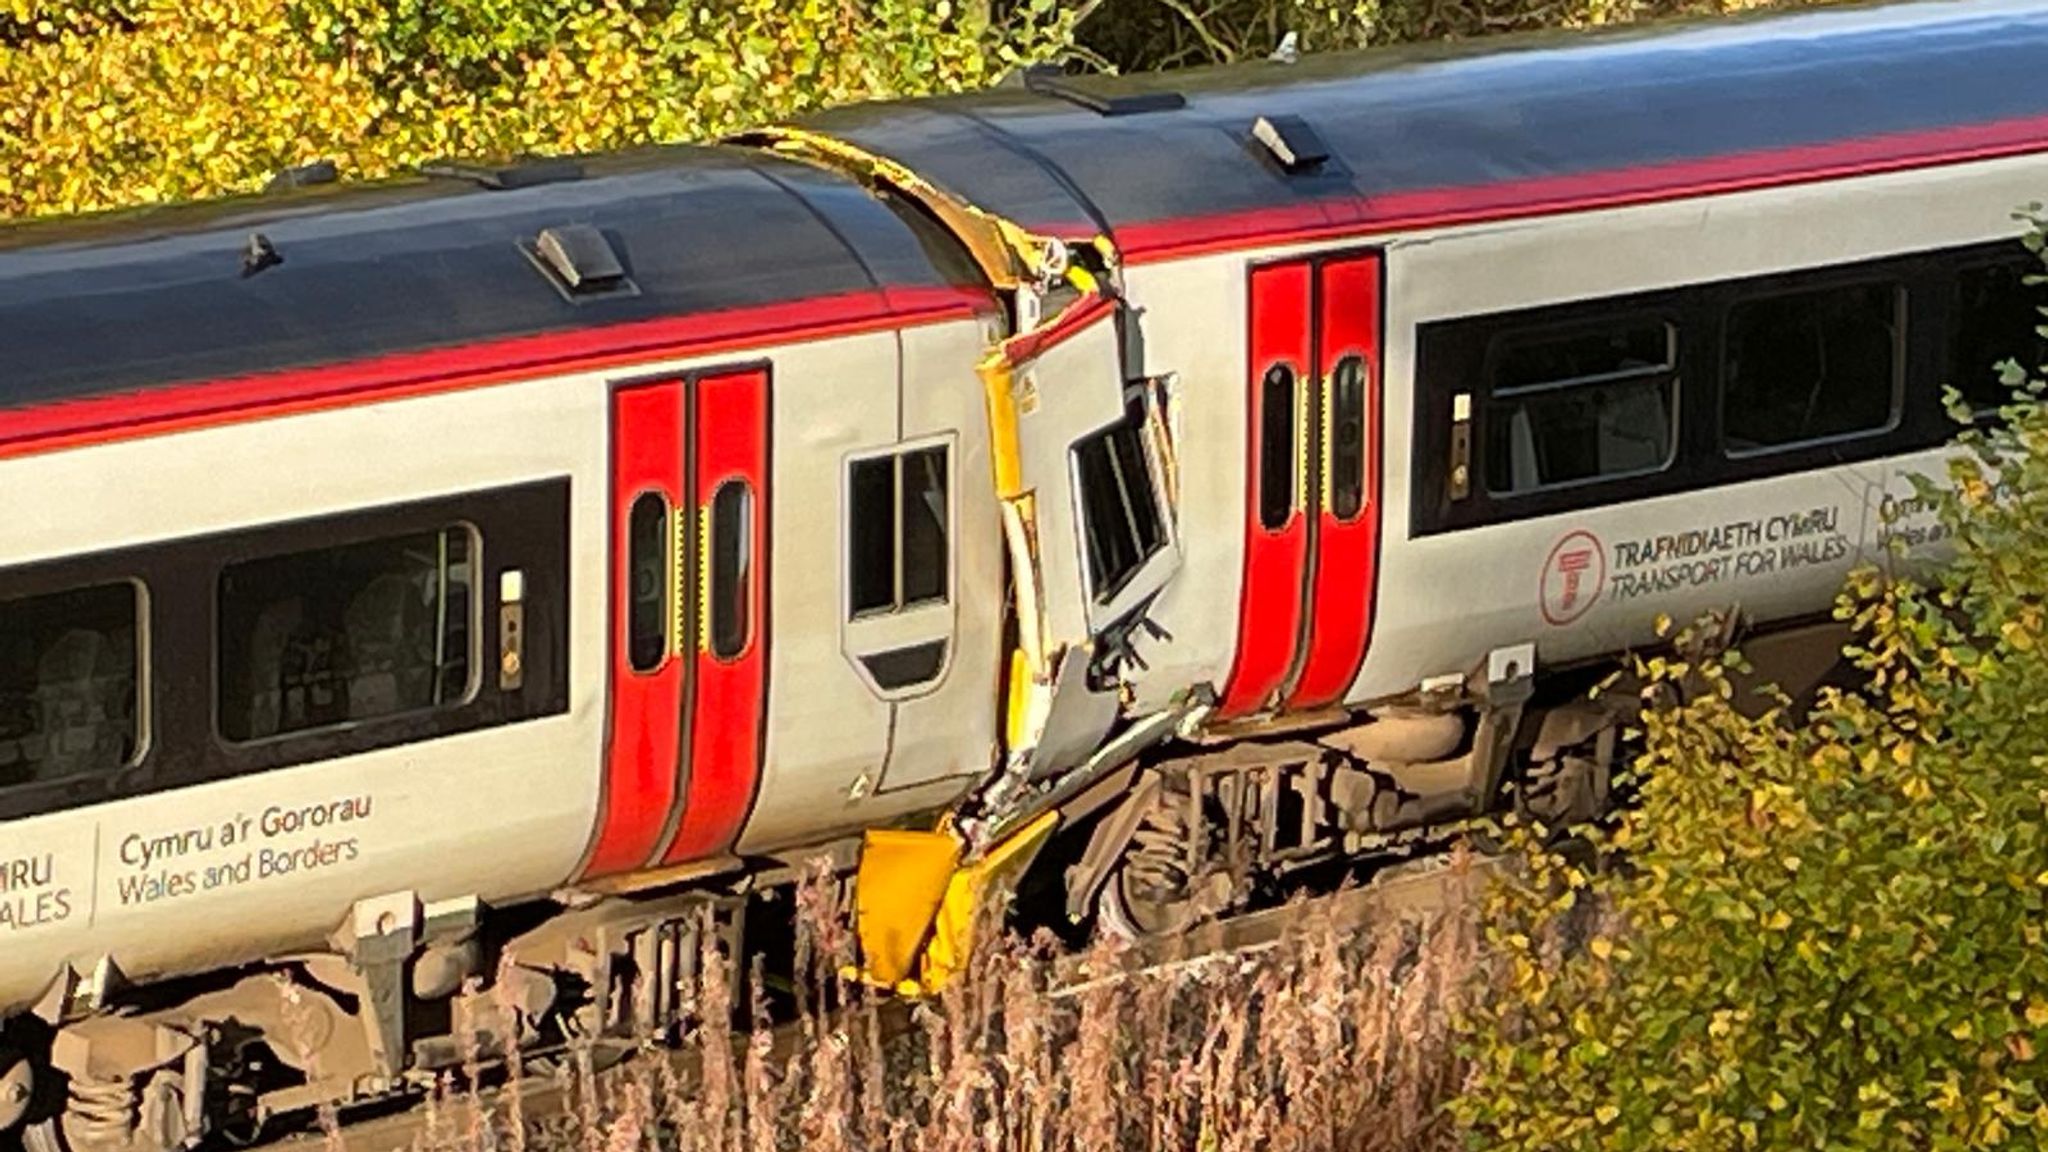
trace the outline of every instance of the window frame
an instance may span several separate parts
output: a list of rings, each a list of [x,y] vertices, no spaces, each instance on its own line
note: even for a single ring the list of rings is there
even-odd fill
[[[914,613],[952,604],[955,594],[955,570],[957,566],[957,480],[953,435],[948,434],[911,440],[882,449],[858,452],[843,458],[841,469],[842,500],[840,561],[841,571],[839,604],[843,621],[853,622]],[[905,533],[903,509],[905,464],[909,457],[935,451],[939,453],[944,465],[946,492],[944,534],[946,567],[940,595],[913,601],[905,601]],[[853,603],[852,551],[855,527],[853,477],[856,467],[881,461],[890,461],[891,567],[891,602],[884,606],[857,609]]]
[[[1941,406],[1940,394],[1954,333],[1953,300],[1956,269],[2021,253],[2015,237],[1626,293],[1427,319],[1410,328],[1415,402],[1410,420],[1409,531],[1416,538],[1840,466],[1939,447],[1961,429]],[[1493,333],[1504,329],[1646,313],[1666,313],[1679,327],[1680,390],[1677,403],[1676,460],[1663,472],[1531,493],[1523,498],[1492,498],[1478,476],[1463,499],[1452,499],[1451,475],[1456,399],[1463,392],[1472,398],[1472,470],[1484,468],[1486,386],[1484,351]],[[1770,451],[1730,456],[1721,451],[1722,356],[1726,311],[1737,299],[1861,284],[1887,280],[1904,289],[1904,312],[1898,344],[1893,423],[1883,431],[1792,444]]]
[[[1795,283],[1779,288],[1760,288],[1733,294],[1720,306],[1718,350],[1714,365],[1715,439],[1723,458],[1733,461],[1747,461],[1888,436],[1899,429],[1906,415],[1912,319],[1907,282],[1895,276],[1874,275],[1848,278],[1827,275],[1818,283]],[[1744,449],[1736,449],[1729,445],[1727,423],[1733,314],[1737,308],[1769,300],[1872,287],[1890,287],[1892,296],[1891,339],[1891,392],[1887,418],[1882,425]]]
[[[1945,323],[1940,375],[1940,384],[1957,388],[1966,404],[1970,399],[1957,375],[1960,329],[1954,318],[1961,310],[1965,276],[1995,268],[2015,267],[2022,277],[2048,274],[2039,257],[2016,241],[1993,250],[1976,252],[1973,258],[1956,261],[1951,269],[1947,292],[1943,301]],[[1998,404],[1984,408],[1972,407],[1973,426],[1980,427],[1997,424],[2001,408],[2011,403],[2009,390],[2003,390],[2005,397]],[[2048,284],[2034,286],[2037,306],[2048,302]],[[2037,311],[2034,317],[2037,327],[2048,326],[2048,318]],[[2048,338],[2037,335],[2042,341],[2044,364],[2048,364]],[[1987,372],[1995,365],[1986,365]]]
[[[416,500],[365,504],[299,518],[271,520],[175,536],[156,542],[0,566],[0,597],[125,579],[139,580],[148,591],[147,737],[139,764],[114,777],[84,776],[61,786],[39,784],[0,791],[0,821],[40,816],[308,764],[367,754],[563,715],[569,710],[571,484],[567,474]],[[283,735],[248,744],[228,744],[216,734],[218,664],[215,598],[219,569],[235,561],[302,551],[330,544],[435,530],[458,518],[476,525],[489,545],[478,550],[472,599],[484,615],[474,640],[484,655],[474,666],[482,686],[464,703]],[[522,573],[522,673],[516,686],[502,687],[493,671],[499,654],[501,577],[513,569]]]
[[[1488,340],[1481,378],[1486,390],[1475,397],[1474,406],[1482,421],[1474,438],[1476,491],[1490,500],[1519,501],[1575,489],[1618,484],[1668,472],[1680,457],[1681,415],[1686,399],[1683,327],[1667,310],[1621,312],[1577,320],[1510,327],[1494,332]],[[1609,388],[1619,385],[1648,385],[1653,382],[1664,389],[1667,397],[1668,440],[1663,458],[1655,467],[1581,477],[1520,490],[1495,490],[1491,483],[1491,420],[1496,409],[1516,398],[1560,395],[1584,389]],[[1660,325],[1665,331],[1666,361],[1640,370],[1624,370],[1518,386],[1502,391],[1495,386],[1507,346],[1521,338],[1551,336]]]
[[[1180,541],[1167,495],[1162,453],[1157,437],[1161,416],[1156,407],[1157,397],[1144,381],[1126,386],[1123,392],[1123,414],[1113,423],[1097,429],[1068,447],[1067,468],[1072,506],[1075,510],[1073,527],[1090,630],[1099,631],[1137,607],[1130,590],[1144,572],[1165,557],[1178,557]],[[1088,503],[1082,482],[1079,453],[1084,444],[1091,444],[1127,428],[1135,430],[1152,498],[1153,511],[1160,537],[1159,546],[1144,554],[1106,589],[1098,587],[1089,549]],[[1290,483],[1296,494],[1289,519],[1301,513],[1299,456],[1297,452]],[[1294,380],[1292,418],[1296,437],[1300,436],[1301,408],[1299,377]]]
[[[699,626],[704,654],[718,663],[730,665],[745,659],[755,644],[760,631],[759,611],[755,601],[756,574],[762,561],[755,539],[759,500],[754,484],[746,476],[732,475],[718,482],[703,507],[702,548],[703,602]],[[727,601],[721,594],[718,555],[719,501],[729,493],[738,493],[741,516],[738,538],[743,560],[736,575],[742,633],[736,645],[728,651],[720,641],[718,625],[720,606]]]
[[[94,781],[116,781],[140,767],[151,755],[155,738],[153,710],[152,601],[147,581],[140,575],[104,574],[73,579],[54,571],[46,579],[25,581],[23,588],[0,593],[0,605],[118,587],[126,584],[133,596],[135,717],[134,746],[122,762],[108,769],[72,772],[64,775],[9,784],[0,783],[0,798],[76,791]],[[5,818],[8,808],[0,803],[0,818]]]
[[[635,491],[628,506],[627,550],[628,607],[623,629],[628,669],[636,676],[659,675],[676,657],[676,625],[680,587],[675,568],[680,558],[676,550],[678,508],[668,492],[657,486],[646,486]],[[637,543],[634,533],[634,517],[641,505],[650,498],[659,502],[663,513],[661,584],[659,591],[661,608],[658,617],[662,650],[654,662],[643,667],[632,647],[641,635],[636,629],[633,609],[638,602],[632,593],[634,550]]]
[[[961,543],[960,437],[950,430],[848,452],[839,459],[835,482],[838,495],[837,593],[834,606],[839,622],[841,654],[873,695],[885,701],[902,702],[937,692],[949,679],[954,660]],[[935,449],[939,450],[945,463],[946,488],[945,577],[942,597],[909,605],[901,604],[904,530],[901,513],[903,457]],[[892,607],[853,613],[852,552],[855,510],[851,491],[855,465],[884,459],[892,461],[891,515]],[[928,653],[934,644],[944,647],[928,678],[884,683],[881,674],[913,652]],[[933,666],[931,661],[916,664],[920,671]]]
[[[439,526],[356,537],[326,545],[244,555],[216,566],[211,611],[214,624],[213,669],[209,723],[216,742],[239,750],[315,736],[336,730],[374,730],[419,716],[462,708],[474,702],[484,685],[483,610],[485,591],[478,584],[485,565],[481,530],[467,519],[454,519]],[[223,693],[221,627],[223,596],[219,588],[232,567],[313,555],[433,533],[441,537],[458,530],[467,534],[471,573],[467,635],[470,641],[464,692],[455,699],[373,716],[347,719],[241,739],[228,735],[222,722]]]

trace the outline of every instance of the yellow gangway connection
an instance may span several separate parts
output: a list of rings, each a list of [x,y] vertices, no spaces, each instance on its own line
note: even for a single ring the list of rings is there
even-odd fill
[[[863,980],[910,996],[933,995],[971,962],[979,916],[990,896],[1016,880],[1035,857],[1060,820],[1055,810],[1041,814],[964,864],[964,844],[948,820],[932,831],[877,829],[866,833],[856,880],[856,928],[861,950]]]

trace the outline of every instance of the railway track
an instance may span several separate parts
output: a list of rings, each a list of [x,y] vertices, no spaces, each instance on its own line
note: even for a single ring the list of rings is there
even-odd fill
[[[1046,998],[1063,1002],[1122,983],[1185,978],[1206,967],[1232,965],[1275,948],[1306,924],[1345,936],[1390,917],[1415,916],[1454,907],[1477,896],[1484,884],[1504,866],[1502,858],[1434,856],[1384,872],[1363,886],[1212,922],[1173,938],[1137,942],[1117,950],[1067,953],[1052,960]],[[409,1149],[527,1147],[546,1150],[557,1145],[546,1136],[549,1128],[612,1096],[636,1075],[671,1075],[695,1083],[705,1058],[700,1046],[678,1051],[651,1047],[637,1050],[603,1069],[578,1071],[568,1060],[544,1074],[383,1115],[352,1118],[249,1146],[251,1152],[402,1152]],[[758,1059],[768,1067],[783,1068],[799,1046],[835,1030],[844,1035],[845,1019],[828,1017],[789,1021],[766,1031]],[[919,1028],[917,1001],[885,1000],[871,1006],[867,1019],[881,1045],[890,1045]],[[736,1059],[746,1054],[751,1037],[736,1033],[730,1048]],[[527,1139],[511,1139],[512,1117],[526,1130]]]

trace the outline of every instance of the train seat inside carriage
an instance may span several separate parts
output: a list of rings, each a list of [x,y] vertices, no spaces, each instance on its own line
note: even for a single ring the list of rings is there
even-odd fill
[[[232,568],[223,598],[222,637],[221,731],[230,740],[245,741],[423,709],[462,695],[470,678],[467,534],[458,530],[252,561]]]
[[[136,711],[139,700],[132,586],[118,585],[25,600],[0,607],[0,786],[32,783],[118,770],[134,756],[138,739]]]

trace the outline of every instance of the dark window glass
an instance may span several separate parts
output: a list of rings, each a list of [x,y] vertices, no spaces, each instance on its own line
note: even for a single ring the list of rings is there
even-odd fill
[[[1959,275],[1949,381],[1980,416],[2012,401],[2013,389],[2002,382],[2000,366],[2010,360],[2018,363],[2030,379],[2039,377],[2048,367],[2048,340],[2038,331],[2048,320],[2039,310],[2048,300],[2048,290],[2024,282],[2039,266],[2030,260],[1969,269]]]
[[[134,584],[120,583],[0,602],[0,788],[118,769],[133,761],[140,746],[138,650],[139,594]]]
[[[946,599],[948,574],[948,499],[947,450],[943,445],[907,453],[901,458],[902,588],[903,605],[912,606]]]
[[[1334,390],[1332,398],[1330,469],[1331,513],[1341,521],[1353,520],[1363,507],[1365,497],[1367,377],[1363,360],[1355,355],[1339,360],[1334,372]]]
[[[648,492],[639,496],[631,507],[629,529],[629,568],[630,590],[628,632],[631,666],[636,672],[650,672],[659,666],[667,655],[670,587],[669,505],[662,493]]]
[[[1664,323],[1652,321],[1621,327],[1607,327],[1563,333],[1511,338],[1502,342],[1493,387],[1496,396],[1519,391],[1570,386],[1618,376],[1634,376],[1648,369],[1670,369],[1674,359],[1672,329]]]
[[[244,741],[460,703],[469,693],[473,662],[471,531],[459,527],[241,562],[224,568],[218,583],[219,726],[227,740]]]
[[[896,536],[895,457],[858,460],[851,465],[849,487],[849,555],[850,611],[855,615],[892,609],[895,605],[895,540]]]
[[[1898,389],[1900,290],[1889,283],[1804,291],[1742,302],[1729,309],[1725,332],[1722,410],[1724,448],[1734,454],[1887,429],[1893,420]]]
[[[1485,475],[1488,490],[1495,495],[1519,494],[1575,483],[1654,472],[1664,468],[1672,458],[1677,371],[1675,330],[1663,321],[1637,322],[1573,330],[1511,335],[1498,343],[1486,415]]]
[[[1098,602],[1109,602],[1147,560],[1166,544],[1166,533],[1142,438],[1146,412],[1142,399],[1128,401],[1125,418],[1109,429],[1078,444],[1073,451],[1081,498],[1083,530],[1087,543],[1090,580]]]
[[[950,562],[948,446],[940,445],[896,455],[856,461],[850,466],[849,583],[852,615],[892,611],[947,600]]]
[[[713,656],[724,661],[734,659],[746,649],[750,638],[753,553],[751,492],[742,480],[726,480],[715,492],[711,506],[711,546],[709,595],[711,599],[710,649]]]
[[[1261,525],[1268,530],[1277,530],[1287,523],[1294,509],[1295,445],[1295,371],[1290,365],[1276,364],[1268,369],[1260,384],[1260,425],[1259,509]]]

